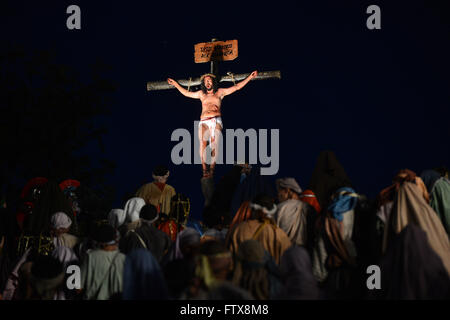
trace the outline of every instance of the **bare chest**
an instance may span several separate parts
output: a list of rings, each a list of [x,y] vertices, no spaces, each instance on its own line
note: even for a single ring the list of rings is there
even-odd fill
[[[203,107],[214,106],[218,107],[218,109],[221,105],[221,99],[217,92],[214,94],[202,94],[200,99]]]

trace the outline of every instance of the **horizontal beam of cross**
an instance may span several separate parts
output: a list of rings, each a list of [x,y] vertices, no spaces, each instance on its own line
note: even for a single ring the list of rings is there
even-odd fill
[[[147,91],[153,91],[171,89],[175,89],[175,87],[167,83],[167,81],[158,81],[156,82],[147,82]],[[281,71],[266,71],[264,72],[258,72],[258,76],[251,80],[277,79],[281,79]],[[236,82],[243,80],[250,75],[250,73],[240,74],[233,74],[229,73],[225,76],[222,76],[219,82],[231,82],[235,81]],[[197,86],[201,84],[200,77],[186,80],[184,79],[176,81],[180,84],[185,87],[190,87]]]

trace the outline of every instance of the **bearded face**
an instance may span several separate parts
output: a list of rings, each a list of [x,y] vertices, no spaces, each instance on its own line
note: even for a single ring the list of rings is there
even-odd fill
[[[204,94],[205,93],[209,92],[212,90],[214,93],[217,92],[218,88],[218,83],[216,79],[210,76],[206,76],[202,81],[201,84],[201,88]]]

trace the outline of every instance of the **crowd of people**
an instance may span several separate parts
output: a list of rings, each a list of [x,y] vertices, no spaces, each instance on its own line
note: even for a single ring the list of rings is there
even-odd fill
[[[273,186],[256,169],[246,165],[235,165],[218,181],[204,207],[201,222],[189,218],[190,200],[167,183],[170,173],[166,166],[158,166],[153,171],[153,181],[137,189],[135,196],[127,200],[123,207],[95,213],[77,196],[78,180],[67,180],[59,184],[45,178],[34,178],[22,190],[20,210],[11,214],[7,203],[3,205],[0,226],[0,293],[3,300],[289,300],[370,299],[450,299],[450,182],[445,168],[424,171],[419,175],[408,169],[400,170],[374,200],[358,192],[333,152],[325,151],[320,154],[307,189],[303,190],[294,177],[279,178]],[[375,288],[368,288],[368,266],[378,266],[381,274],[374,276]],[[80,267],[79,285],[68,286],[68,282],[77,283],[68,267]]]

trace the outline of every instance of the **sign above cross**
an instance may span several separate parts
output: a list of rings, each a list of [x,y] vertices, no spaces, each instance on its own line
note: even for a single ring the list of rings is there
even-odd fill
[[[238,40],[218,41],[213,38],[211,42],[203,43],[199,43],[194,46],[194,59],[195,63],[201,63],[210,62],[211,64],[210,73],[215,75],[219,82],[234,82],[243,80],[250,75],[250,73],[238,74],[234,74],[228,71],[227,75],[220,76],[218,70],[218,61],[228,61],[236,59],[238,56]],[[175,87],[167,83],[167,81],[157,81],[155,82],[147,82],[147,91],[153,91],[170,89],[174,89]],[[253,80],[277,79],[281,79],[281,71],[258,71],[258,75]],[[192,87],[200,85],[201,83],[200,76],[195,78],[184,79],[176,80],[179,84],[188,88],[188,90]]]

